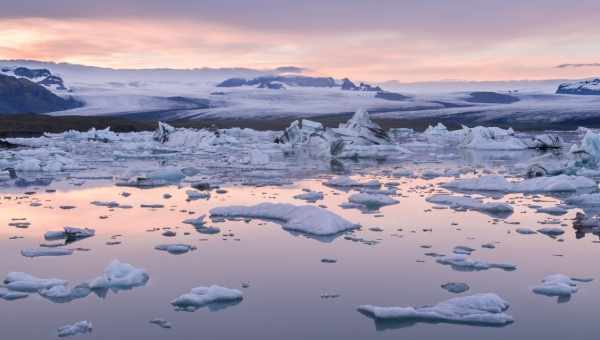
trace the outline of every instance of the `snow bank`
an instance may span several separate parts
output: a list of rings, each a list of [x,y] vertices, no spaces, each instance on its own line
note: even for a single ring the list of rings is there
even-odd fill
[[[317,207],[308,205],[298,206],[290,204],[280,203],[263,203],[253,206],[234,206],[213,208],[210,211],[211,216],[222,217],[243,217],[282,221],[284,229],[322,236],[330,235],[334,235],[341,232],[358,228],[359,225],[351,222],[327,210]]]

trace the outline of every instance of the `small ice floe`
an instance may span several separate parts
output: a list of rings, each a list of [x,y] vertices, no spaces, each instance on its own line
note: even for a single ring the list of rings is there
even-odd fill
[[[547,227],[545,228],[541,228],[536,231],[540,233],[551,237],[556,237],[561,235],[564,234],[565,231],[563,229],[555,227]]]
[[[529,228],[521,227],[522,228],[517,228],[515,231],[520,234],[525,235],[531,235],[536,234],[538,233],[534,230]]]
[[[9,272],[3,282],[5,287],[5,288],[11,291],[22,292],[37,292],[42,289],[48,289],[57,286],[65,286],[68,282],[64,280],[55,278],[47,279],[38,278],[30,274],[21,272]]]
[[[116,208],[120,206],[120,205],[118,202],[114,201],[92,201],[90,204],[101,207]]]
[[[467,209],[489,213],[490,214],[507,216],[513,213],[514,210],[510,204],[499,202],[484,202],[480,200],[468,197],[464,197],[447,195],[435,195],[425,199],[430,203],[446,205],[450,206],[452,209],[461,210]]]
[[[420,322],[439,323],[438,322],[485,326],[504,326],[513,322],[513,317],[505,313],[509,306],[508,302],[497,295],[492,293],[485,293],[453,298],[432,306],[414,307],[384,307],[369,305],[363,305],[358,307],[358,311],[363,314],[378,321],[388,321],[405,322],[409,325]]]
[[[392,205],[399,203],[400,202],[386,195],[380,194],[357,193],[350,196],[348,199],[350,203],[355,204],[361,205],[369,209],[376,209],[383,206]]]
[[[225,303],[239,303],[243,298],[243,294],[240,290],[226,288],[217,285],[213,285],[209,287],[197,287],[192,289],[190,293],[184,294],[175,299],[171,303],[177,310],[194,311],[200,308],[214,304]]]
[[[165,244],[156,246],[155,247],[156,250],[165,251],[171,254],[177,255],[182,254],[184,254],[193,250],[198,249],[194,246],[185,244]]]
[[[65,243],[69,243],[86,238],[92,237],[96,234],[94,229],[85,228],[69,227],[64,227],[63,231],[50,231],[45,233],[44,238],[49,241],[56,240],[65,239]]]
[[[204,191],[188,190],[186,191],[187,199],[190,200],[209,199],[210,197],[210,192]]]
[[[494,268],[501,269],[507,271],[512,271],[518,268],[514,265],[506,263],[497,263],[489,262],[481,260],[474,260],[467,257],[469,256],[462,254],[457,254],[437,258],[436,261],[441,264],[451,266],[454,270],[461,271],[477,271],[486,270]]]
[[[592,281],[594,279],[584,279],[572,278],[562,274],[547,275],[542,281],[542,284],[532,288],[532,291],[536,294],[559,298],[558,302],[567,302],[572,294],[578,292],[577,283],[588,282]]]
[[[162,204],[140,204],[141,209],[142,208],[157,209],[164,208],[164,205]]]
[[[543,213],[551,215],[558,216],[566,214],[568,211],[567,209],[557,206],[553,206],[555,207],[545,207],[539,208],[535,211],[539,213]]]
[[[342,232],[359,228],[359,225],[351,222],[327,210],[317,207],[309,205],[298,206],[290,204],[280,203],[263,203],[253,206],[234,206],[213,208],[210,211],[211,216],[220,217],[241,217],[256,218],[270,220],[275,220],[283,222],[282,227],[287,230],[295,231],[320,236],[334,235]]]
[[[71,325],[66,325],[61,327],[57,329],[58,337],[67,337],[71,336],[87,334],[92,332],[92,326],[91,322],[87,321],[81,321]]]
[[[489,176],[482,176],[477,178],[459,179],[442,185],[442,187],[454,190],[465,191],[484,191],[507,192],[520,192],[524,193],[537,192],[574,192],[580,190],[588,190],[597,189],[598,185],[594,180],[586,177],[562,175],[546,177],[539,177],[527,179],[517,182],[511,182],[501,176],[491,175]]]
[[[211,235],[220,233],[221,231],[221,229],[217,227],[207,226],[195,226],[195,229],[198,233],[203,234]]]
[[[333,263],[337,263],[337,259],[331,258],[322,258],[321,261],[323,263],[327,263],[331,264]]]
[[[474,253],[475,249],[467,246],[455,246],[453,250],[453,253],[455,254],[470,255],[473,251]]]
[[[164,329],[171,329],[172,327],[172,323],[162,318],[157,318],[150,320],[148,323],[156,325]]]
[[[585,194],[576,195],[566,198],[565,201],[568,204],[576,206],[589,207],[600,207],[600,193],[591,193]]]
[[[468,291],[470,288],[468,284],[461,282],[447,282],[449,283],[442,284],[441,287],[449,292],[453,293],[458,294]]]
[[[315,202],[319,200],[323,199],[324,196],[322,192],[310,191],[308,191],[294,196],[293,198],[303,200],[310,202]]]
[[[59,256],[63,256],[72,255],[73,251],[72,249],[56,248],[33,248],[29,249],[25,249],[21,251],[22,256],[32,258],[36,257]]]
[[[0,298],[9,301],[26,298],[28,295],[27,293],[15,291],[10,290],[4,287],[0,287]]]
[[[357,187],[372,187],[379,188],[382,184],[377,180],[372,180],[365,182],[360,182],[345,176],[339,176],[341,177],[336,177],[329,180],[322,184],[333,187],[344,187],[348,188]]]
[[[206,215],[202,215],[196,218],[192,218],[184,220],[182,223],[187,224],[193,225],[195,227],[202,226],[206,223],[205,220]]]
[[[177,235],[176,232],[175,232],[171,230],[167,230],[162,233],[162,236],[169,237],[175,237]]]
[[[126,290],[145,285],[149,279],[149,276],[144,269],[137,268],[129,264],[121,262],[117,260],[113,260],[105,269],[103,275],[89,281],[89,285],[91,289],[112,289],[113,291]]]

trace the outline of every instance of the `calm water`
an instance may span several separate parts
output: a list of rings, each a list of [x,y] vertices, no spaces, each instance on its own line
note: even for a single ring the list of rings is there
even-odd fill
[[[0,301],[1,339],[48,339],[56,337],[56,327],[87,319],[94,324],[94,333],[81,337],[91,339],[393,339],[596,339],[600,326],[597,321],[600,302],[598,255],[600,251],[599,237],[589,234],[579,240],[570,226],[576,210],[555,218],[566,224],[563,242],[541,235],[521,235],[514,232],[517,227],[541,228],[540,222],[555,217],[536,213],[527,204],[553,206],[559,202],[556,198],[545,196],[506,195],[501,200],[512,204],[516,212],[504,220],[498,220],[479,212],[459,212],[448,209],[434,209],[425,200],[445,178],[431,180],[390,178],[372,170],[367,176],[354,176],[362,180],[377,178],[383,182],[398,181],[399,204],[382,208],[377,213],[363,213],[355,209],[344,210],[338,205],[346,201],[349,193],[322,186],[322,178],[301,179],[291,185],[278,187],[223,186],[227,194],[213,194],[210,200],[186,201],[185,187],[170,186],[146,190],[116,187],[102,181],[90,181],[81,187],[65,184],[52,185],[56,192],[46,194],[45,188],[5,189],[0,207],[0,246],[0,276],[12,271],[24,271],[43,278],[62,278],[76,284],[98,276],[110,261],[117,259],[146,269],[150,276],[148,285],[100,298],[92,294],[86,298],[62,304],[51,303],[34,293],[24,300]],[[304,188],[323,191],[326,199],[316,202],[362,226],[353,236],[378,241],[374,246],[348,240],[342,236],[332,239],[317,239],[289,233],[275,223],[257,220],[207,223],[221,228],[221,235],[203,235],[181,221],[207,213],[212,207],[265,202],[306,203],[292,198]],[[514,317],[516,323],[500,328],[425,323],[409,324],[390,323],[379,324],[357,312],[356,307],[362,304],[401,306],[433,304],[457,296],[442,289],[440,285],[450,281],[467,282],[472,288],[461,296],[493,291],[511,303],[508,313]],[[204,307],[192,313],[175,311],[169,302],[194,287],[212,284],[244,290],[244,301],[215,311]],[[19,251],[41,244],[45,231],[62,229],[64,225],[96,229],[96,236],[68,246],[91,249],[62,257],[24,258]],[[477,248],[471,258],[517,264],[518,270],[510,272],[494,269],[476,272],[460,272],[439,264],[427,252],[450,254],[457,244]],[[557,303],[556,299],[533,294],[530,289],[545,276],[553,273],[596,278],[594,282],[579,285],[580,290],[566,303]],[[154,246],[166,243],[185,243],[197,246],[197,251],[177,256],[154,250]],[[112,209],[90,205],[96,199],[133,205],[133,209]],[[165,330],[147,322],[158,316],[173,322],[174,329]],[[26,230],[8,226],[12,218],[25,218],[33,224]],[[170,239],[148,229],[170,227],[178,234]],[[139,208],[142,203],[161,203],[166,207],[157,209]],[[339,294],[339,298],[321,299],[321,293]],[[123,244],[106,245],[114,234]],[[496,241],[496,249],[484,249],[480,245]],[[334,264],[320,263],[325,257],[338,259]],[[60,205],[74,205],[76,209],[62,210]],[[381,227],[383,232],[371,231],[371,227]],[[23,239],[8,240],[12,236],[23,236]],[[129,197],[119,196],[124,191],[131,193]],[[173,195],[169,200],[162,197],[165,193]],[[251,285],[241,289],[243,281]],[[224,237],[229,231],[235,236]]]

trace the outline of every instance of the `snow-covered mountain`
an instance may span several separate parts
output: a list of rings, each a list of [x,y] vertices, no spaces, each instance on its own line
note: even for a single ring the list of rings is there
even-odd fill
[[[346,117],[359,108],[368,110],[376,119],[384,119],[396,126],[428,125],[441,120],[445,124],[520,124],[537,127],[544,123],[563,126],[565,121],[574,124],[588,124],[591,120],[600,122],[600,97],[555,94],[559,81],[505,82],[470,82],[461,88],[456,82],[450,90],[441,86],[438,91],[420,90],[391,82],[380,86],[323,76],[313,76],[292,73],[303,71],[299,68],[288,67],[266,70],[257,70],[237,68],[225,69],[193,69],[189,70],[155,69],[126,70],[30,61],[0,61],[0,69],[19,77],[29,76],[60,96],[70,96],[82,103],[82,107],[52,113],[53,115],[120,116],[138,119],[174,121],[225,121],[293,119],[301,117]],[[65,90],[61,90],[55,85],[42,83],[46,80],[50,81],[59,77]],[[21,68],[15,75],[18,67],[25,67],[31,74]]]
[[[588,80],[573,82],[568,82],[560,84],[556,92],[558,94],[564,94],[587,95],[600,95],[600,79],[594,79],[592,80]]]

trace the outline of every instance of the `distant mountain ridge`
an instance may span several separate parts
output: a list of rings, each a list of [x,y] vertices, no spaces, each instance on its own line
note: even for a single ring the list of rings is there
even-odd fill
[[[72,109],[82,106],[81,103],[71,98],[66,99],[56,95],[41,85],[25,78],[20,78],[0,74],[0,114],[42,113]]]
[[[560,84],[556,92],[558,94],[563,94],[586,95],[600,95],[600,79],[594,79],[592,80],[588,80],[573,82],[568,82]]]

